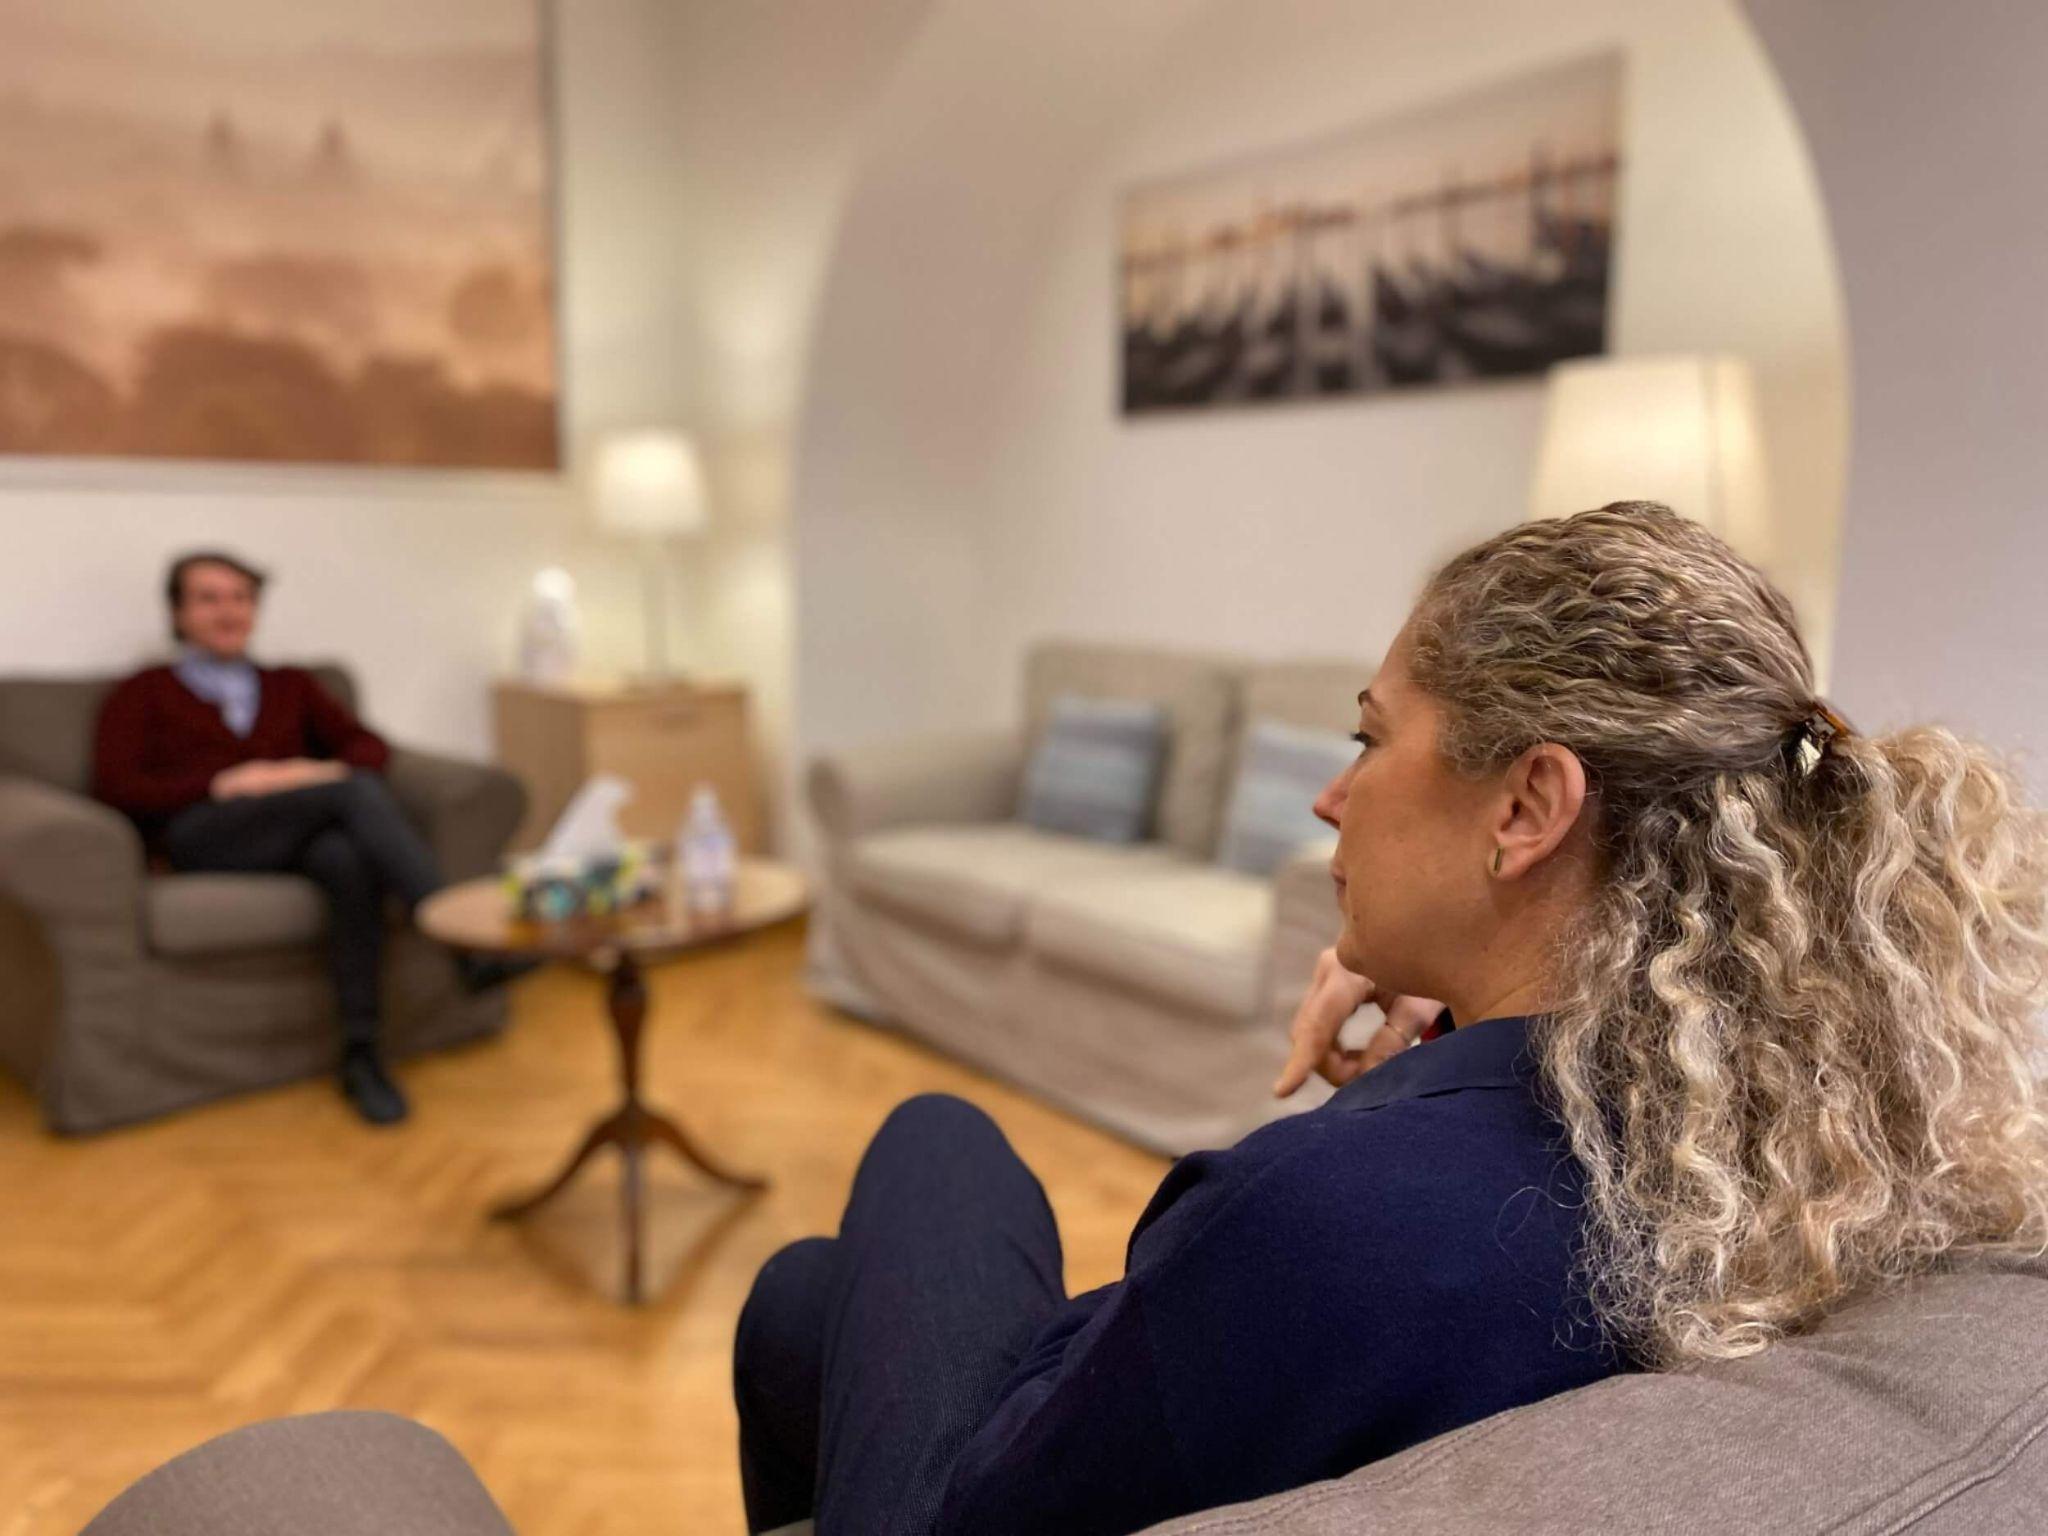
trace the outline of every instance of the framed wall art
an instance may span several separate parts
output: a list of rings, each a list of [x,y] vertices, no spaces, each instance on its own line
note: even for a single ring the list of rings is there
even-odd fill
[[[540,0],[357,0],[343,7],[254,0],[0,0],[0,455],[553,470],[560,466],[553,170],[548,81],[549,15]]]
[[[1120,271],[1121,408],[1133,414],[1368,394],[1391,389],[1541,373],[1556,361],[1605,351],[1619,175],[1621,57],[1605,54],[1564,64],[1326,139],[1133,187],[1122,201]]]

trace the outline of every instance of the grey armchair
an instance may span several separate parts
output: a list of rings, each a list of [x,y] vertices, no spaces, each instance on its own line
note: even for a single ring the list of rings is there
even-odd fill
[[[2048,1522],[2048,1260],[1975,1264],[1845,1307],[1815,1330],[1754,1357],[1667,1375],[1622,1375],[1466,1426],[1334,1480],[1156,1526],[1150,1536],[1579,1536],[1605,1532],[1743,1536],[1763,1532],[1842,1536],[2032,1536]],[[509,1536],[505,1520],[461,1457],[429,1429],[384,1415],[326,1414],[256,1424],[206,1443],[139,1481],[88,1527],[82,1536],[372,1536]],[[730,1447],[705,1445],[701,1456],[730,1455]]]
[[[52,1129],[90,1132],[331,1069],[336,1048],[334,1005],[323,956],[324,906],[312,883],[293,875],[162,874],[149,870],[140,839],[125,817],[89,798],[92,737],[100,701],[114,680],[0,678],[0,1066],[31,1087]],[[521,818],[525,792],[502,770],[408,750],[394,750],[388,783],[453,880],[490,871]],[[387,1046],[397,1056],[444,1046],[501,1029],[507,1013],[504,996],[469,997],[445,951],[408,931],[393,934],[383,979]],[[353,704],[354,683],[339,667],[319,667],[322,683]]]
[[[446,1440],[425,1426],[393,1415],[373,1412],[328,1412],[259,1423],[228,1433],[185,1453],[147,1475],[93,1520],[83,1536],[512,1536],[511,1527],[466,1462]]]

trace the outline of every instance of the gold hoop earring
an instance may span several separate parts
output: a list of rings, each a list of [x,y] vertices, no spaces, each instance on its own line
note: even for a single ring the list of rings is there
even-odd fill
[[[1496,876],[1500,873],[1504,849],[1498,845],[1494,851],[1491,867],[1492,874]]]

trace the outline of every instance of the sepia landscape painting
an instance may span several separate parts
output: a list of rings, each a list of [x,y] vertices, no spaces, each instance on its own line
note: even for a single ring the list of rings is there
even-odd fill
[[[1138,413],[1365,394],[1396,388],[1538,373],[1562,359],[1605,351],[1619,174],[1620,57],[1601,54],[1326,140],[1138,187],[1124,201],[1120,252],[1122,407]]]
[[[352,0],[347,6],[228,0],[0,0],[0,454],[534,469],[558,467],[557,349],[545,14],[540,0]]]

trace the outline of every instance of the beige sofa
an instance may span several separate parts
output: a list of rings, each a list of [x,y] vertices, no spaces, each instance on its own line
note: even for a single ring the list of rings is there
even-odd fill
[[[1617,1377],[1466,1426],[1342,1478],[1158,1526],[1152,1536],[1580,1536],[1590,1533],[1779,1536],[2033,1536],[2048,1523],[2048,1288],[2048,1262],[1929,1276],[1897,1294],[1847,1306],[1814,1332],[1754,1357],[1670,1375]],[[387,1536],[509,1536],[510,1526],[463,1459],[431,1429],[384,1414],[322,1414],[255,1425],[211,1441],[144,1478],[95,1519],[83,1536]],[[732,1454],[729,1443],[696,1446],[705,1465]]]
[[[1172,1153],[1229,1143],[1271,1116],[1320,1101],[1316,1088],[1278,1106],[1268,1090],[1286,1055],[1286,1028],[1319,952],[1338,930],[1327,840],[1312,844],[1268,880],[1212,862],[1243,732],[1258,718],[1349,733],[1370,665],[1350,662],[1261,662],[1096,645],[1042,644],[1026,658],[1023,729],[917,740],[823,755],[811,766],[807,790],[822,844],[824,882],[811,927],[808,980],[820,996],[866,1018],[890,1023],[1141,1143]],[[1161,701],[1169,711],[1169,743],[1154,842],[1116,845],[1042,833],[1015,820],[1022,768],[1058,694]]]
[[[250,1089],[331,1070],[339,1047],[333,996],[323,953],[324,907],[316,887],[296,875],[153,874],[134,827],[124,816],[89,798],[91,743],[99,705],[113,679],[0,678],[0,1067],[31,1087],[51,1128],[69,1132],[96,1131]],[[498,769],[395,749],[387,781],[452,880],[491,871],[523,813],[524,793],[516,780]],[[384,985],[386,1046],[397,1055],[443,1046],[501,1029],[507,1013],[504,995],[467,996],[446,950],[404,930],[387,949]],[[353,704],[354,684],[338,667],[315,668],[327,688]]]

